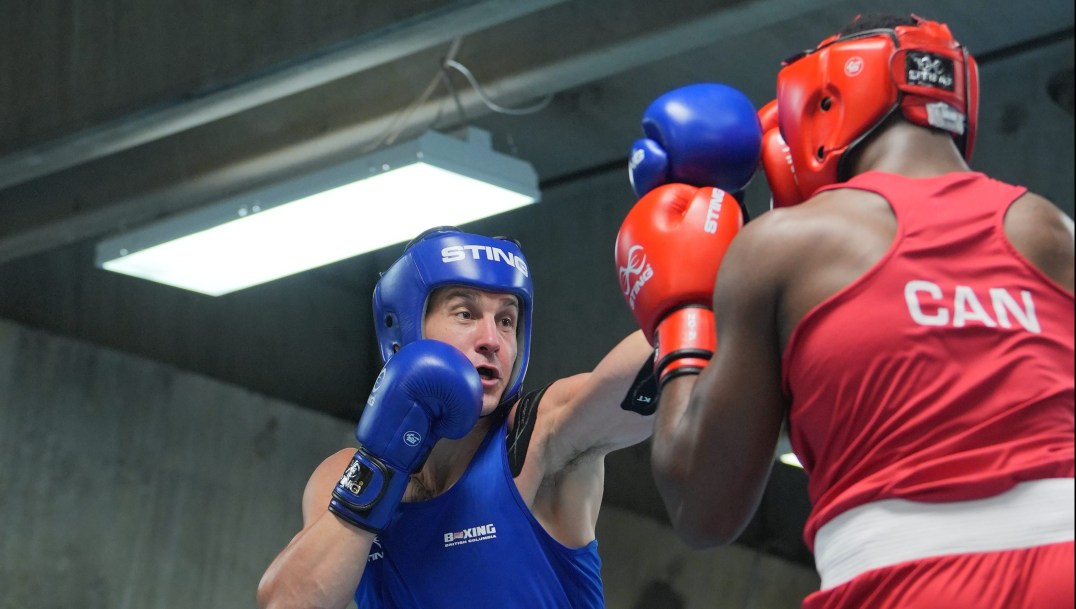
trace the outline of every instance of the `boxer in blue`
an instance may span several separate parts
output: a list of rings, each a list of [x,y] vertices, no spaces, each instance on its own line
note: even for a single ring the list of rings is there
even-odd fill
[[[267,570],[257,593],[261,607],[345,607],[353,597],[361,608],[596,608],[604,606],[595,528],[603,488],[604,454],[648,438],[652,419],[620,406],[651,348],[638,332],[628,337],[589,373],[566,378],[524,396],[521,389],[529,358],[533,301],[530,271],[517,243],[444,228],[426,232],[384,273],[374,292],[375,324],[385,366],[376,381],[355,433],[359,446],[330,455],[312,474],[303,498],[303,528]]]

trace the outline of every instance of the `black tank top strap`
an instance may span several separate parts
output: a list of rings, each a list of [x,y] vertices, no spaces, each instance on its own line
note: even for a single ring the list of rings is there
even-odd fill
[[[506,439],[506,448],[510,467],[513,478],[518,476],[522,470],[537,417],[538,406],[551,383],[540,389],[526,393],[520,400],[517,406],[513,422],[509,427]]]

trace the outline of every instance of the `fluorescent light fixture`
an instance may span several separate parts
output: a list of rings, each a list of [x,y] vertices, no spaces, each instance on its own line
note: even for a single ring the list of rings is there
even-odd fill
[[[431,131],[415,140],[259,190],[252,191],[175,218],[171,218],[100,242],[95,253],[97,267],[215,296],[228,293],[409,240],[427,228],[444,225],[460,225],[536,202],[539,198],[537,176],[530,163],[493,151],[489,133],[470,127],[466,140]]]

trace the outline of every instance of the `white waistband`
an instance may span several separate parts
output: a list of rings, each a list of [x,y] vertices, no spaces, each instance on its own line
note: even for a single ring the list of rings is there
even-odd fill
[[[823,590],[840,585],[867,571],[911,560],[943,555],[1016,549],[1074,540],[1074,478],[1024,481],[1007,492],[986,499],[946,503],[926,503],[895,499],[883,500],[856,507],[837,516],[820,528],[815,539],[815,560]]]

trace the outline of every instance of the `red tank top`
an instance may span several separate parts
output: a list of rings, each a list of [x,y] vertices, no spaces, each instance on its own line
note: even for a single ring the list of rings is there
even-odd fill
[[[821,525],[849,508],[890,497],[931,503],[979,499],[1005,491],[1021,480],[1074,476],[1074,297],[1022,257],[1006,238],[1002,225],[1006,209],[1026,191],[976,173],[959,173],[921,180],[871,171],[836,187],[876,192],[890,203],[899,227],[888,253],[861,277],[811,310],[796,326],[783,355],[783,386],[791,401],[789,424],[791,443],[807,472],[813,509],[803,535],[810,548]]]

